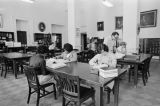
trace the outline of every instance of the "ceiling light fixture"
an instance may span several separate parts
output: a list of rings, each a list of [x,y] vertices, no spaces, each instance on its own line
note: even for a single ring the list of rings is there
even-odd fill
[[[35,0],[20,0],[22,1],[30,3],[34,3]]]
[[[106,0],[104,0],[102,1],[103,5],[104,5],[108,7],[113,7],[113,5],[110,1]]]

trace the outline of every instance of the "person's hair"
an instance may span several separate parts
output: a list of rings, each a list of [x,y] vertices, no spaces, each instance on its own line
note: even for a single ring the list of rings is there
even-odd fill
[[[73,51],[73,46],[71,44],[67,43],[65,45],[64,43],[64,48],[63,49],[69,52]]]
[[[125,45],[126,45],[126,42],[120,42],[120,46]]]
[[[105,44],[99,44],[98,47],[98,53],[101,53],[102,49],[103,50],[107,52],[109,51],[109,49],[107,45]]]
[[[119,33],[118,32],[114,32],[113,31],[112,36],[118,35],[119,37]]]
[[[41,54],[48,53],[49,49],[44,45],[40,45],[39,47],[38,45],[37,52],[39,54]]]

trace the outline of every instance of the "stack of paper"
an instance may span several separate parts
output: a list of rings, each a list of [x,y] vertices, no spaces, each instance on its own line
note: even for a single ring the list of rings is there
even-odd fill
[[[118,69],[114,68],[110,68],[104,67],[102,68],[100,68],[99,71],[99,75],[105,78],[111,77],[115,77],[118,76]]]

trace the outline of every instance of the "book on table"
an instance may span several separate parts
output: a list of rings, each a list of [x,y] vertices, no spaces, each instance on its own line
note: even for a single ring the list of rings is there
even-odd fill
[[[117,68],[109,67],[103,67],[99,68],[99,75],[105,78],[112,77],[117,77],[118,75],[118,69]]]

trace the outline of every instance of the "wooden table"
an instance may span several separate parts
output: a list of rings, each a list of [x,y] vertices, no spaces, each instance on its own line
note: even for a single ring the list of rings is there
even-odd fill
[[[117,64],[122,64],[133,65],[134,67],[134,84],[136,88],[137,86],[137,82],[138,78],[136,77],[138,77],[137,72],[138,74],[138,65],[143,64],[144,61],[152,56],[151,54],[140,54],[138,55],[126,55],[124,58],[120,59],[117,60]]]
[[[13,69],[15,76],[16,79],[17,77],[17,72],[16,68],[17,70],[16,61],[20,61],[29,59],[32,55],[33,54],[29,54],[14,52],[10,52],[12,53],[3,53],[0,55],[7,59],[11,60],[13,63]]]
[[[106,87],[106,85],[114,80],[115,81],[114,94],[115,92],[114,97],[114,106],[118,106],[118,102],[119,86],[119,81],[118,79],[120,75],[124,74],[126,71],[126,69],[119,69],[119,75],[118,77],[106,78],[104,78],[96,74],[91,73],[92,68],[91,68],[89,64],[85,63],[75,62],[70,62],[72,63],[67,63],[67,66],[57,69],[53,69],[48,67],[47,68],[50,72],[54,71],[65,72],[72,75],[78,76],[82,79],[81,83],[86,85],[94,87],[96,91],[95,98],[96,102],[96,106],[104,106],[103,101],[103,90],[105,85]]]

